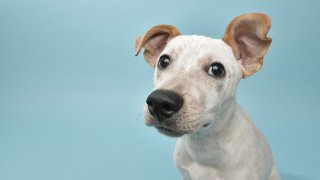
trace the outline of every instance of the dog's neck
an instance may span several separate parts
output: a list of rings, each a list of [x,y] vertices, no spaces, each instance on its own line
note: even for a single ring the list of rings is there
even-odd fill
[[[219,111],[215,113],[215,116],[208,128],[203,128],[196,132],[192,134],[187,135],[190,139],[197,140],[199,140],[203,138],[208,138],[212,139],[212,138],[216,139],[223,136],[223,134],[228,134],[232,133],[233,127],[237,122],[237,118],[235,117],[237,114],[238,109],[240,108],[236,101],[235,97],[232,97],[224,103],[219,107]]]
[[[199,131],[195,133],[183,136],[182,139],[186,142],[187,150],[192,157],[194,155],[198,157],[193,157],[195,161],[210,162],[215,162],[216,165],[220,164],[221,165],[228,160],[223,158],[229,156],[220,156],[221,154],[230,153],[230,152],[229,145],[236,144],[241,144],[243,134],[245,134],[248,129],[248,124],[250,127],[247,116],[242,110],[240,106],[236,102],[235,98],[232,98],[222,107],[223,111],[219,113],[219,118],[215,120],[214,124],[207,128],[204,128]],[[214,160],[210,160],[210,158],[214,158]],[[200,157],[199,154],[203,154]]]

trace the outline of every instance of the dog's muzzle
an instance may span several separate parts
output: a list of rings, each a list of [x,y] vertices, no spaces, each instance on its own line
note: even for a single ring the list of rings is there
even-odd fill
[[[155,90],[155,91],[151,93],[148,97],[146,101],[150,114],[160,122],[158,123],[165,123],[166,120],[167,122],[169,118],[180,110],[183,104],[183,100],[180,95],[172,91],[168,90]]]

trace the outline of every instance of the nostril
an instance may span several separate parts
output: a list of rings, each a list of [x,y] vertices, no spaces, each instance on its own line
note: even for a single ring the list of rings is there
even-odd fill
[[[146,102],[148,105],[149,106],[153,106],[153,102],[148,98]]]
[[[170,103],[170,102],[166,102],[162,104],[161,110],[161,114],[165,117],[167,117],[167,118],[171,116],[176,112],[174,106],[175,105]]]
[[[152,101],[151,99],[150,101],[149,97],[146,102],[148,106],[149,111],[153,116],[154,114],[154,105]]]
[[[171,105],[168,103],[164,103],[162,107],[163,110],[168,111],[172,111]]]
[[[166,90],[156,90],[149,95],[146,101],[147,105],[148,105],[148,109],[152,116],[153,116],[159,119],[168,118],[172,116],[174,114],[179,111],[182,106],[183,102],[182,98],[179,95],[172,91]]]

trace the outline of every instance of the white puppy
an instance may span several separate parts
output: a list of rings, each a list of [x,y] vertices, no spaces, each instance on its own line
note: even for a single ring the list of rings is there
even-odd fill
[[[271,24],[269,17],[263,14],[245,14],[234,18],[228,26],[222,39],[212,39],[207,37],[194,35],[190,36],[181,35],[175,27],[167,25],[158,25],[147,31],[143,36],[136,39],[135,46],[137,56],[142,48],[145,48],[144,54],[146,61],[155,69],[154,78],[155,90],[149,95],[145,109],[145,120],[147,125],[156,127],[159,132],[170,136],[179,137],[177,143],[174,155],[174,160],[184,179],[201,180],[276,180],[280,179],[274,163],[271,151],[266,140],[237,103],[235,97],[238,84],[240,80],[257,72],[262,66],[264,56],[271,43],[271,38],[266,37]]]

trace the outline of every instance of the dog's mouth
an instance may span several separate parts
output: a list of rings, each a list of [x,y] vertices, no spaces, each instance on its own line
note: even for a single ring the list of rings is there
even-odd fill
[[[189,134],[187,133],[179,132],[179,131],[172,128],[170,128],[162,126],[155,126],[155,127],[160,133],[173,137],[180,137],[184,135],[185,134]],[[210,127],[211,123],[210,122],[203,124],[201,127],[201,129],[204,129]]]
[[[173,137],[180,137],[184,135],[184,133],[180,132],[179,132],[176,130],[169,128],[161,126],[155,126],[159,132],[168,136]]]
[[[209,126],[210,124],[210,122],[204,124],[203,123],[202,128],[205,128]]]

